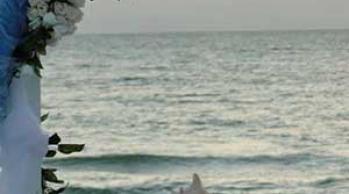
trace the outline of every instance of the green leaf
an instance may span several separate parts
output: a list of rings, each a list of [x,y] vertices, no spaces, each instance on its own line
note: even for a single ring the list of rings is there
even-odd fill
[[[56,145],[60,143],[61,142],[61,138],[59,137],[57,133],[53,134],[49,139],[49,144],[52,145]]]
[[[42,172],[43,170],[47,170],[55,172],[58,170],[55,168],[42,168]]]
[[[66,189],[66,187],[62,187],[64,188],[61,188],[55,191],[57,192],[55,194],[63,193]]]
[[[37,54],[33,57],[33,61],[34,63],[36,68],[41,69],[43,69],[43,66],[41,62],[40,58]]]
[[[43,122],[47,120],[49,116],[49,113],[45,113],[47,114],[42,115],[40,119],[41,119],[41,122]]]
[[[58,194],[63,193],[66,189],[66,187],[61,187],[63,188],[59,188],[59,189],[54,191],[52,194]]]
[[[58,179],[58,178],[54,172],[57,170],[55,169],[42,169],[42,175],[44,179],[44,181],[55,183],[62,184],[65,182],[63,181]]]
[[[50,150],[46,153],[46,157],[48,158],[52,158],[58,153],[56,151]]]
[[[47,53],[45,45],[41,45],[37,50],[38,53],[42,55],[46,55]]]
[[[35,67],[34,68],[34,72],[39,78],[43,78],[42,77],[40,69],[39,69]]]
[[[64,154],[70,154],[76,152],[80,152],[84,149],[85,145],[83,144],[59,144],[58,147],[58,151],[59,151]]]
[[[65,191],[66,187],[62,187],[64,188],[61,188],[57,190],[55,190],[51,188],[46,188],[44,192],[44,193],[51,194],[59,194]]]

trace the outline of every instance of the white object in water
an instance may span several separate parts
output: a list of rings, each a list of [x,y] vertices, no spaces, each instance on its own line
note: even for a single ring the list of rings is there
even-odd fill
[[[193,180],[192,184],[189,188],[185,189],[181,188],[179,192],[180,193],[172,192],[172,194],[209,194],[203,187],[201,180],[199,176],[200,175],[194,174],[193,176]]]

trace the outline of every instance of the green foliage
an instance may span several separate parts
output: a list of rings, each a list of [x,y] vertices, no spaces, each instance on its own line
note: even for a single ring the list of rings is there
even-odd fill
[[[47,40],[51,39],[51,35],[52,29],[48,30],[43,27],[39,27],[38,29],[31,31],[26,34],[28,34],[24,39],[16,48],[13,54],[13,57],[17,59],[21,64],[27,64],[31,66],[36,74],[40,77],[41,77],[41,71],[43,68],[43,66],[40,59],[40,55],[46,55]]]
[[[42,115],[40,119],[42,121],[40,122],[45,122],[48,118],[49,117],[49,113],[45,113],[47,114]],[[56,135],[57,135],[57,134],[56,133]]]
[[[47,152],[45,157],[50,158],[52,158],[56,156],[57,152],[52,150],[50,150]]]
[[[49,144],[52,145],[57,145],[61,142],[61,138],[59,137],[57,133],[53,134],[49,139]]]
[[[58,170],[56,169],[48,169],[42,168],[42,175],[45,181],[59,184],[63,184],[64,182],[63,180],[59,180],[55,173]]]
[[[58,147],[58,149],[61,153],[66,154],[71,154],[76,152],[80,152],[84,149],[85,145],[81,144],[59,144]]]
[[[59,179],[55,173],[58,169],[46,168],[42,168],[42,187],[43,193],[48,194],[58,194],[64,192],[67,187],[67,185],[65,185],[65,181]],[[51,145],[57,145],[58,149],[59,152],[63,154],[71,154],[73,153],[80,152],[84,149],[85,145],[83,144],[60,144],[61,140],[60,136],[56,133],[50,137],[48,141],[50,146]],[[46,155],[47,158],[51,158],[57,155],[57,151],[52,150],[49,150]],[[55,189],[49,184],[56,184],[61,185],[59,189]],[[48,115],[49,114],[44,114],[41,118],[42,121],[47,119]]]

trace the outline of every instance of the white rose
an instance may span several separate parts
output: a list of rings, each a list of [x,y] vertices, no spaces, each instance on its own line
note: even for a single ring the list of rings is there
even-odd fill
[[[46,4],[50,1],[48,0],[28,0],[30,6],[32,7],[42,3],[46,3]]]
[[[39,4],[37,3],[41,0],[29,0],[28,2],[30,6],[35,6],[37,4]]]
[[[73,5],[78,8],[81,8],[85,6],[86,2],[86,0],[68,0],[68,2],[69,2]]]
[[[67,13],[66,18],[67,16],[67,19],[73,23],[77,23],[81,21],[83,16],[83,12],[79,9],[74,7],[69,7]]]
[[[58,24],[58,22],[55,15],[51,12],[48,13],[44,15],[42,24],[47,28],[53,27],[54,25]]]
[[[71,23],[76,23],[80,22],[83,16],[83,14],[81,10],[68,4],[59,2],[56,2],[54,5],[54,11],[57,15],[65,17],[66,20]]]
[[[27,15],[27,16],[30,22],[31,21],[32,21],[40,17],[39,12],[37,9],[29,9]]]
[[[68,21],[64,16],[56,15],[56,17],[58,24],[67,25],[69,25],[69,22]]]
[[[38,1],[37,4],[34,5],[30,7],[30,9],[28,15],[32,15],[31,14],[30,12],[34,12],[35,14],[35,15],[43,17],[48,11],[49,7],[47,3],[44,1]]]
[[[67,34],[69,30],[67,26],[65,25],[57,25],[53,27],[54,33],[54,38],[56,39],[60,39],[65,35]]]
[[[68,28],[69,29],[67,35],[70,35],[74,33],[77,29],[78,28],[74,25],[69,25]]]
[[[53,27],[54,33],[54,37],[57,39],[59,39],[66,35],[68,35],[73,34],[76,30],[76,26],[74,25],[66,25],[58,24]]]
[[[54,12],[57,16],[58,15],[64,16],[65,12],[64,9],[65,11],[65,5],[67,4],[60,2],[55,2],[54,5]]]

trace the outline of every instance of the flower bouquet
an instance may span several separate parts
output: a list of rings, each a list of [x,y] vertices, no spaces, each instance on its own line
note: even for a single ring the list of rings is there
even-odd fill
[[[32,66],[36,74],[41,77],[41,70],[43,67],[40,61],[40,55],[46,55],[46,49],[48,45],[53,46],[64,36],[73,34],[76,30],[76,24],[80,22],[83,16],[83,12],[80,9],[84,7],[86,0],[29,0],[29,5],[27,13],[28,23],[28,27],[25,38],[15,50],[14,57],[20,60],[21,63]]]

